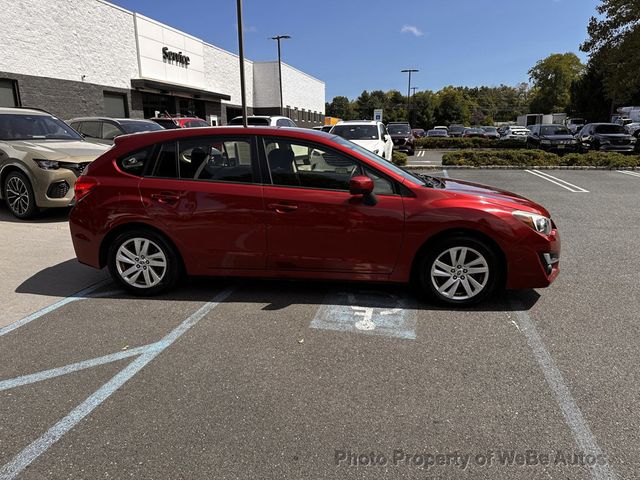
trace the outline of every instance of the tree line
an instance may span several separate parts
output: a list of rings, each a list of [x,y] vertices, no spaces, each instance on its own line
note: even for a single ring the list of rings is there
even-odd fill
[[[601,0],[597,9],[599,16],[591,18],[588,28],[589,38],[579,48],[588,55],[587,65],[583,64],[575,53],[552,54],[536,63],[529,71],[530,83],[522,83],[515,86],[501,85],[497,87],[464,87],[448,86],[436,92],[428,90],[416,92],[409,100],[397,90],[364,92],[357,98],[352,100],[339,95],[326,105],[326,115],[346,119],[372,119],[374,109],[384,108],[384,121],[408,120],[415,126],[424,128],[455,123],[470,125],[482,125],[514,121],[517,116],[528,113],[550,113],[565,112],[571,116],[585,118],[589,121],[607,121],[617,106],[640,104],[640,0]]]

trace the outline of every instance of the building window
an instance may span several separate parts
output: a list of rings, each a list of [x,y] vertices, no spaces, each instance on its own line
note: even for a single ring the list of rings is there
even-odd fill
[[[104,110],[105,116],[115,118],[128,118],[127,109],[127,96],[119,93],[104,92]]]
[[[17,81],[10,79],[0,79],[0,107],[16,107],[21,106],[18,88]]]

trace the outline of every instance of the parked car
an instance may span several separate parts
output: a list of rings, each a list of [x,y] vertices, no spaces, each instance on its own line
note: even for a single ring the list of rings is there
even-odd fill
[[[563,125],[542,125],[539,124],[530,126],[530,133],[526,140],[527,148],[541,149],[546,151],[559,153],[566,152],[574,152],[578,150],[578,143],[567,127]]]
[[[516,126],[510,126],[506,127],[501,135],[500,140],[519,140],[524,142],[527,138],[530,133],[529,129],[520,126],[514,125]]]
[[[115,281],[136,295],[154,295],[176,286],[183,273],[194,276],[232,276],[308,278],[414,283],[423,293],[443,302],[459,306],[479,302],[503,286],[510,289],[547,287],[559,273],[560,237],[547,209],[516,194],[473,183],[410,173],[342,137],[306,129],[250,128],[225,128],[172,130],[120,137],[112,148],[94,162],[76,184],[76,203],[70,214],[70,230],[78,260],[97,269],[107,266]]]
[[[465,129],[462,136],[466,138],[486,138],[486,133],[483,129],[479,128],[465,128]]]
[[[375,154],[390,161],[392,160],[393,142],[385,126],[382,122],[372,121],[342,121],[332,127],[330,133],[341,137],[365,148]]]
[[[296,123],[288,117],[280,116],[247,116],[247,124],[253,126],[268,126],[291,127],[297,127]],[[232,119],[229,123],[229,125],[243,125],[243,116],[239,116]]]
[[[197,117],[179,116],[161,116],[148,119],[167,129],[190,128],[198,128],[211,126],[206,121]]]
[[[314,130],[326,132],[329,132],[333,127],[333,125],[323,125],[321,126],[315,126],[311,128]]]
[[[415,149],[415,139],[412,133],[409,123],[403,122],[391,122],[387,124],[387,129],[393,141],[394,149],[405,152],[409,155],[414,155]]]
[[[496,140],[500,138],[500,134],[498,132],[497,128],[492,126],[484,126],[480,128],[485,132],[485,137],[491,139]]]
[[[84,117],[72,119],[66,122],[84,137],[89,142],[108,145],[112,145],[116,137],[125,134],[142,133],[140,132],[163,130],[164,128],[157,123],[150,120],[136,119],[119,119],[100,117]]]
[[[581,118],[568,118],[566,121],[566,125],[569,130],[575,135],[586,123],[585,119]]]
[[[612,123],[594,123],[585,125],[582,129],[578,137],[579,145],[582,151],[598,150],[605,151],[611,151],[625,153],[629,153],[635,150],[637,140],[627,132],[624,126]]]
[[[425,137],[426,135],[426,133],[424,129],[412,129],[412,133],[413,135],[416,139]]]
[[[448,128],[448,133],[450,137],[462,137],[465,129],[466,127],[462,125],[454,124],[455,125],[450,125]]]
[[[436,128],[429,130],[426,135],[426,137],[431,138],[437,137],[438,138],[448,138],[449,136],[447,131],[442,129],[434,129]]]
[[[448,127],[444,126],[436,126],[432,129],[437,130],[443,130],[447,131],[448,134]]]
[[[10,212],[17,218],[26,219],[34,217],[41,208],[69,207],[73,199],[73,189],[76,179],[90,162],[106,151],[108,147],[87,142],[71,127],[56,117],[40,110],[16,108],[0,108],[0,187],[0,197],[4,199]]]
[[[625,127],[627,131],[630,135],[635,136],[638,131],[640,131],[640,122],[636,122],[626,125]]]

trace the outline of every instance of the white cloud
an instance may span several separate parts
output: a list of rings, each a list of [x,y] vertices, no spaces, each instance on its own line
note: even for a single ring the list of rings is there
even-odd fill
[[[423,36],[424,32],[417,27],[415,26],[409,25],[405,25],[400,29],[401,33],[410,33],[418,37]]]

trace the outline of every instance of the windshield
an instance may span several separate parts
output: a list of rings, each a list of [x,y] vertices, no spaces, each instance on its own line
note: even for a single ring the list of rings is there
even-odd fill
[[[265,118],[255,117],[247,117],[247,125],[258,126],[267,126],[270,124],[269,119]],[[243,125],[243,117],[236,117],[229,122],[229,125]]]
[[[460,132],[464,130],[466,128],[463,126],[457,126],[453,125],[449,127],[449,131],[452,132]]]
[[[378,140],[378,129],[376,125],[337,125],[332,129],[332,133],[348,140]]]
[[[447,136],[447,132],[441,129],[434,129],[436,130],[431,130],[427,132],[427,135],[430,136]]]
[[[69,140],[84,140],[81,136],[68,125],[55,117],[46,115],[0,114],[0,140],[38,140],[42,139]]]
[[[625,134],[627,133],[626,129],[622,126],[618,125],[600,125],[596,127],[595,132],[599,134]]]
[[[366,149],[354,143],[334,135],[332,138],[333,141],[350,149],[357,152],[376,164],[393,172],[414,183],[421,185],[425,185],[425,180],[417,176],[408,171],[401,168]]]
[[[408,125],[403,124],[397,125],[395,125],[391,124],[387,126],[388,132],[392,135],[400,135],[404,134],[408,135],[412,132],[411,131]]]
[[[562,126],[542,126],[541,129],[541,135],[553,136],[556,135],[571,135],[571,133],[566,127]]]
[[[154,122],[140,121],[120,121],[120,124],[123,130],[128,134],[136,133],[140,132],[153,131],[164,130],[164,128],[158,124]]]

